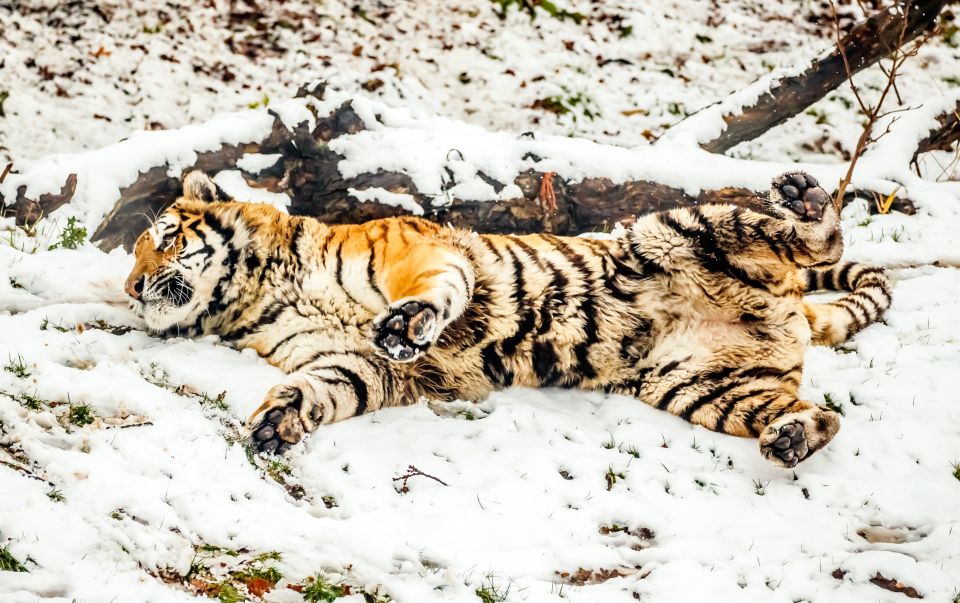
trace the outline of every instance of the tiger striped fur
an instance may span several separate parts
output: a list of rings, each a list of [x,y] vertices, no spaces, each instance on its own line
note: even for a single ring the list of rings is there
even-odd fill
[[[882,269],[838,261],[843,250],[837,210],[821,187],[807,174],[787,174],[776,179],[766,204],[756,211],[724,204],[685,208],[640,217],[633,226],[612,240],[535,235],[514,236],[480,235],[414,218],[392,218],[359,225],[326,225],[310,218],[290,216],[264,205],[224,201],[208,177],[195,171],[184,180],[184,195],[137,241],[135,265],[125,286],[152,332],[170,335],[215,334],[237,346],[250,348],[289,375],[272,389],[250,421],[253,440],[262,452],[282,452],[320,425],[421,398],[480,400],[494,390],[512,386],[576,387],[625,394],[717,432],[757,438],[764,458],[790,468],[826,444],[840,428],[837,414],[798,397],[804,351],[810,343],[836,344],[881,317],[891,301]],[[842,288],[852,293],[826,305],[803,300],[804,290]]]

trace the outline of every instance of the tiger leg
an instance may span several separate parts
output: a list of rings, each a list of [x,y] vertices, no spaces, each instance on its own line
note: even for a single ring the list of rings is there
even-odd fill
[[[314,346],[309,356],[301,360],[300,364],[283,383],[274,386],[248,420],[254,444],[260,452],[281,453],[297,442],[319,425],[331,423],[385,407],[400,404],[403,398],[403,378],[391,369],[387,361],[371,353],[342,349],[317,350]]]
[[[810,175],[792,172],[775,178],[763,208],[757,211],[731,205],[708,205],[670,210],[641,218],[626,234],[625,259],[639,265],[643,272],[681,272],[695,266],[732,277],[754,287],[765,288],[779,295],[801,286],[795,275],[796,268],[834,264],[841,257],[843,246],[838,213],[829,196]]]
[[[686,367],[672,362],[651,370],[638,388],[634,382],[631,393],[647,403],[711,430],[738,436],[758,438],[761,452],[768,461],[783,467],[792,467],[826,445],[839,430],[839,417],[835,413],[798,398],[796,394],[801,370],[801,365],[783,367],[761,366],[722,366],[709,368],[701,365]]]
[[[393,361],[408,362],[420,357],[439,337],[444,327],[458,318],[466,308],[473,293],[474,271],[470,261],[458,250],[435,239],[409,245],[384,274],[379,283],[389,306],[374,319],[372,338],[380,353]]]

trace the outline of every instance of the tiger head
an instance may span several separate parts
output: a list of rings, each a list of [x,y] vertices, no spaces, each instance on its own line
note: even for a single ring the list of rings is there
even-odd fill
[[[211,179],[201,172],[190,172],[183,181],[183,195],[172,205],[139,237],[134,246],[135,264],[125,283],[125,291],[132,299],[134,308],[152,331],[162,332],[175,327],[185,327],[195,324],[198,318],[210,310],[211,301],[217,298],[223,280],[228,280],[233,246],[230,241],[238,235],[233,224],[225,223],[224,211],[217,211],[223,196]]]

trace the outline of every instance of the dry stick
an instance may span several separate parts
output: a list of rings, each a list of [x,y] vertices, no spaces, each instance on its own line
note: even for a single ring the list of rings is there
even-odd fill
[[[11,170],[13,166],[13,162],[9,162],[6,166],[3,171],[0,175],[0,184],[2,184]]]
[[[881,70],[888,78],[877,102],[869,107],[862,98],[853,80],[854,73],[850,66],[841,35],[839,20],[835,5],[832,0],[830,4],[833,17],[837,41],[836,45],[841,56],[851,90],[866,120],[854,150],[845,176],[840,180],[834,202],[838,210],[842,207],[844,196],[858,161],[868,145],[877,141],[889,132],[891,126],[898,118],[894,117],[880,136],[872,138],[873,128],[878,119],[909,108],[900,109],[883,113],[882,108],[890,91],[894,90],[899,99],[899,93],[896,88],[896,80],[900,69],[908,59],[916,55],[919,49],[929,38],[930,34],[921,35],[908,51],[901,50],[906,41],[909,19],[910,3],[904,3],[902,10],[902,24],[896,45],[892,50],[891,66],[888,71],[881,65]]]
[[[407,485],[407,481],[414,476],[421,476],[429,478],[439,483],[444,486],[448,486],[450,485],[436,477],[423,472],[411,464],[407,469],[407,473],[401,476],[394,477],[392,481],[396,482],[402,480],[401,488],[397,492],[404,493],[410,491]]]

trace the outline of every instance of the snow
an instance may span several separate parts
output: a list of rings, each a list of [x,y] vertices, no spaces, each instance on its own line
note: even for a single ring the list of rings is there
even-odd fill
[[[620,180],[651,177],[691,192],[725,185],[760,189],[778,172],[803,168],[826,183],[839,181],[847,166],[832,141],[848,151],[859,132],[849,93],[841,89],[807,113],[722,157],[694,146],[716,129],[722,110],[761,94],[773,78],[810,60],[815,26],[799,18],[809,3],[675,2],[557,3],[595,17],[585,24],[513,12],[501,23],[489,2],[467,8],[431,0],[383,9],[374,3],[340,4],[279,3],[262,12],[278,35],[253,61],[226,49],[226,40],[262,42],[242,17],[221,23],[215,6],[168,2],[165,14],[143,2],[106,3],[107,22],[88,6],[72,13],[35,1],[18,11],[0,6],[3,86],[10,89],[0,143],[17,168],[0,186],[4,198],[58,191],[68,173],[79,174],[75,200],[26,232],[0,220],[0,403],[0,544],[30,572],[0,572],[0,601],[197,601],[205,598],[161,579],[205,562],[219,580],[257,555],[277,551],[282,579],[265,601],[302,601],[289,586],[316,574],[405,603],[478,600],[477,589],[505,594],[505,601],[897,601],[905,598],[869,582],[877,574],[915,588],[929,601],[952,601],[960,587],[960,481],[953,475],[960,458],[960,320],[960,185],[949,153],[929,155],[917,176],[906,163],[936,114],[955,103],[956,47],[937,39],[909,64],[900,89],[907,110],[859,165],[854,183],[888,194],[899,184],[918,207],[916,215],[871,215],[862,199],[843,210],[846,258],[889,266],[895,288],[889,316],[838,349],[810,348],[800,391],[806,399],[843,406],[842,430],[828,447],[790,472],[764,462],[754,441],[712,433],[624,397],[577,391],[510,389],[481,402],[390,409],[322,428],[277,464],[249,458],[239,440],[243,422],[283,374],[250,351],[231,350],[214,339],[151,338],[127,306],[122,288],[133,259],[121,249],[105,252],[90,244],[50,250],[72,216],[91,233],[140,171],[168,164],[172,176],[191,166],[198,151],[261,139],[277,115],[291,129],[350,100],[367,130],[332,141],[345,177],[381,168],[404,171],[435,207],[453,196],[491,202],[519,195],[515,174],[534,167],[574,179],[590,175]],[[250,187],[237,169],[216,173],[217,184],[238,198],[288,207],[289,196]],[[379,189],[350,190],[356,201],[388,203],[418,213],[428,209],[411,196]],[[562,116],[530,107],[536,99],[581,93],[589,99]],[[331,82],[324,100],[289,98],[300,84],[321,75]],[[236,167],[252,174],[271,167],[278,157],[246,155]],[[68,419],[86,404],[96,417],[88,426]],[[876,68],[857,77],[868,95],[880,74]],[[238,555],[204,553],[203,545],[238,551]],[[702,107],[704,111],[676,128],[666,127]],[[498,193],[480,174],[509,185]],[[79,32],[79,40],[66,45],[64,30]],[[132,132],[154,123],[174,129]],[[651,145],[642,131],[666,135]]]
[[[352,188],[348,189],[348,194],[361,202],[378,202],[384,204],[402,208],[415,215],[423,215],[423,208],[417,202],[412,195],[407,194],[395,193],[379,187],[372,187],[366,189],[360,190]]]

